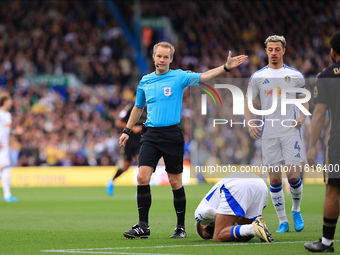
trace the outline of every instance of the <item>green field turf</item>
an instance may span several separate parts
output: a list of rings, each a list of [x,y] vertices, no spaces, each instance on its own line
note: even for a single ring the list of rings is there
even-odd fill
[[[107,197],[104,187],[84,188],[13,188],[11,192],[21,200],[17,203],[9,203],[1,202],[0,211],[1,230],[0,235],[0,254],[69,254],[73,253],[86,254],[262,254],[303,254],[307,253],[303,246],[304,241],[314,241],[321,237],[322,223],[322,211],[325,192],[325,185],[305,185],[302,204],[302,212],[306,225],[305,229],[299,233],[294,231],[292,218],[289,208],[288,215],[290,223],[290,232],[282,234],[274,233],[278,226],[278,219],[270,200],[263,214],[269,229],[273,234],[274,244],[260,244],[256,238],[247,243],[214,243],[210,240],[201,240],[196,234],[194,228],[194,210],[207,191],[211,188],[211,184],[186,186],[187,204],[186,229],[188,235],[186,239],[172,239],[168,237],[173,233],[176,222],[170,187],[151,187],[153,200],[150,212],[150,219],[151,235],[149,239],[125,239],[122,234],[138,221],[137,209],[135,197],[136,187],[116,187],[114,197]],[[286,209],[291,207],[291,201],[290,196],[286,196]],[[340,242],[335,244],[335,250],[340,252]],[[61,252],[43,252],[43,250],[58,250]]]

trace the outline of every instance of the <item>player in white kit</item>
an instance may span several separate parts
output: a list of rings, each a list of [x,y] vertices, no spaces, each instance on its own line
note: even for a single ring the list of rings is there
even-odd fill
[[[261,217],[263,209],[266,207],[268,200],[268,188],[264,181],[256,175],[248,173],[235,173],[227,176],[213,186],[200,203],[195,211],[196,227],[196,231],[199,236],[204,239],[212,239],[216,242],[225,242],[237,240],[242,241],[247,241],[255,236],[264,242],[272,242],[272,238],[263,218]]]
[[[4,199],[5,202],[16,202],[19,200],[11,195],[10,186],[11,162],[10,158],[9,145],[9,139],[12,121],[11,113],[9,111],[11,108],[13,103],[9,93],[5,92],[0,95],[0,163],[1,175]]]
[[[305,120],[306,115],[300,111],[300,116],[297,118],[297,112],[294,104],[286,104],[286,115],[281,114],[281,88],[304,88],[305,83],[304,76],[297,70],[283,64],[283,56],[286,50],[286,42],[283,36],[274,35],[267,38],[265,42],[269,65],[254,73],[250,78],[249,85],[251,89],[253,102],[259,96],[261,103],[261,109],[266,110],[271,109],[273,102],[273,98],[277,97],[277,108],[273,113],[263,116],[263,127],[258,127],[251,119],[251,114],[248,104],[248,97],[245,101],[245,117],[246,123],[249,123],[248,128],[251,137],[256,140],[261,138],[262,146],[262,155],[263,165],[273,167],[274,171],[269,171],[270,181],[270,192],[272,201],[280,222],[279,228],[276,232],[280,233],[289,231],[289,224],[286,216],[284,194],[282,188],[282,177],[281,166],[286,166],[284,169],[288,178],[293,203],[292,212],[294,223],[294,227],[297,232],[302,231],[305,225],[301,215],[301,211],[300,207],[303,188],[302,181],[300,177],[301,163],[301,151],[302,141],[300,129]],[[286,92],[284,96],[288,99],[304,98],[306,94],[295,92]],[[308,110],[309,108],[308,102],[301,104]]]

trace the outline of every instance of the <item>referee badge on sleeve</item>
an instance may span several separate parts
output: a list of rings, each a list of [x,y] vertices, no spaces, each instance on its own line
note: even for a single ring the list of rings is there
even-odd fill
[[[171,87],[166,87],[162,88],[164,89],[164,95],[168,97],[171,95]]]

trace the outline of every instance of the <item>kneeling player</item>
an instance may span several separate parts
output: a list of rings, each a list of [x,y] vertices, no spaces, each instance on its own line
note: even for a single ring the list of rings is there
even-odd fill
[[[237,240],[242,241],[247,241],[254,237],[258,237],[263,242],[272,242],[273,240],[264,220],[261,216],[262,212],[268,201],[268,190],[267,186],[263,180],[257,176],[249,173],[236,173],[228,176],[214,185],[200,203],[195,212],[196,226],[196,231],[199,236],[204,239],[213,239],[214,242],[225,242]]]

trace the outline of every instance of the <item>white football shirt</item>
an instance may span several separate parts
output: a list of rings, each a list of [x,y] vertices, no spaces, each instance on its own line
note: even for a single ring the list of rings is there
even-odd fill
[[[299,130],[292,126],[292,120],[297,119],[297,112],[294,104],[286,104],[286,115],[282,115],[281,110],[281,88],[285,87],[296,88],[304,88],[305,84],[305,79],[301,72],[297,71],[297,70],[286,65],[279,69],[272,69],[267,65],[252,75],[249,81],[249,85],[252,89],[252,97],[253,101],[258,95],[261,102],[261,110],[267,110],[271,108],[273,101],[273,90],[277,91],[277,98],[278,98],[276,110],[271,114],[263,116],[264,125],[262,127],[262,134],[261,138],[264,139],[274,138],[288,136],[300,136]],[[286,99],[296,99],[297,95],[304,95],[303,93],[289,92],[286,92]]]
[[[10,112],[4,111],[0,109],[0,142],[2,143],[3,149],[9,149],[9,139],[12,121],[12,118]]]

